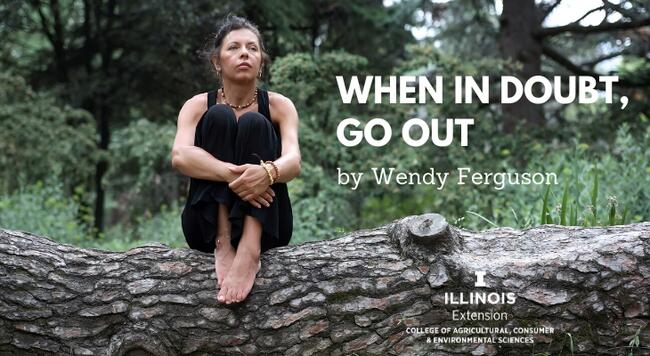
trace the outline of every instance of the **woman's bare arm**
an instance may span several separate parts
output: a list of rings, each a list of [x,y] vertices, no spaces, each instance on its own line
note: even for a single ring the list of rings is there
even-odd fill
[[[301,158],[298,139],[298,132],[299,120],[297,111],[292,101],[288,98],[279,94],[275,94],[273,103],[274,113],[271,115],[278,118],[280,131],[282,148],[281,157],[274,161],[280,174],[278,182],[287,182],[293,179],[299,175],[301,168]]]
[[[235,166],[231,163],[222,161],[217,159],[213,155],[201,148],[194,145],[195,132],[197,124],[207,107],[207,95],[204,93],[197,95],[186,101],[179,113],[178,118],[177,130],[171,154],[171,162],[173,167],[181,173],[190,177],[208,180],[231,182],[240,175],[231,172],[228,168]]]

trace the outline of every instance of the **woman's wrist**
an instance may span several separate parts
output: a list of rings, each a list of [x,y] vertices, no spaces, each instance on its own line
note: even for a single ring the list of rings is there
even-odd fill
[[[272,166],[268,163],[270,161],[266,161],[260,160],[260,165],[263,169],[265,172],[267,176],[269,181],[269,185],[271,185],[275,183],[276,179],[273,174],[273,170]]]
[[[225,164],[226,172],[225,177],[225,181],[228,183],[230,183],[239,177],[240,174],[235,173],[231,171],[231,168],[235,168],[237,166],[231,163],[227,162]]]
[[[269,164],[272,168],[273,178],[274,182],[278,182],[280,178],[280,173],[278,168],[274,161],[265,161],[265,163]]]

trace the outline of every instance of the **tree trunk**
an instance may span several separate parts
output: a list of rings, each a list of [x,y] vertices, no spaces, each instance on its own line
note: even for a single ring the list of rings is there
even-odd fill
[[[212,255],[188,249],[170,249],[163,245],[149,245],[118,253],[72,247],[23,232],[0,230],[0,353],[103,355],[251,354],[268,353],[288,355],[327,354],[331,355],[420,354],[530,355],[542,352],[569,355],[627,355],[629,342],[640,341],[633,355],[650,354],[649,302],[650,290],[650,222],[603,228],[567,227],[548,225],[521,231],[508,228],[493,229],[480,233],[450,227],[439,214],[430,214],[405,218],[383,227],[355,232],[338,239],[277,248],[266,253],[250,296],[240,305],[218,305]],[[454,320],[455,312],[506,313],[507,320],[490,321]],[[434,337],[448,337],[452,334],[459,336],[495,337],[474,342],[448,343]],[[457,305],[485,292],[494,304]],[[446,334],[416,334],[425,328],[452,327]],[[535,341],[531,343],[498,343],[497,336]],[[545,327],[546,332],[518,331],[517,327]],[[485,332],[477,327],[504,328]],[[454,327],[475,327],[462,333]]]
[[[95,204],[94,215],[95,237],[99,237],[99,233],[104,232],[104,218],[105,214],[104,210],[105,202],[105,190],[103,184],[102,185],[104,175],[107,173],[109,161],[103,157],[96,163],[95,178]],[[99,139],[98,146],[101,152],[108,152],[108,148],[110,143],[110,130],[109,126],[110,116],[109,111],[105,105],[100,99],[99,105],[93,107],[99,107],[98,112],[94,113],[96,118],[99,135]]]
[[[533,76],[541,74],[541,62],[542,50],[541,41],[534,36],[540,25],[534,0],[503,0],[503,10],[500,21],[499,45],[504,59],[509,59],[521,67],[516,72],[517,77],[523,82]],[[523,121],[524,125],[542,125],[544,121],[542,106],[534,104],[527,100],[524,95],[520,100],[512,104],[503,104],[502,108],[504,119],[504,130],[511,133],[518,123]]]

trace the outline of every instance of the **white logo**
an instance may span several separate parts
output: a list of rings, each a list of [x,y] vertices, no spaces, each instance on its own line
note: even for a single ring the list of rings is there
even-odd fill
[[[487,286],[484,280],[484,277],[486,273],[485,271],[475,271],[476,278],[475,287],[487,287]]]

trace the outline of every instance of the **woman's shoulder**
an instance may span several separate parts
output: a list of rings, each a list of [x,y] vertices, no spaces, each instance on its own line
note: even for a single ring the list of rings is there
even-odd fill
[[[292,100],[286,96],[280,93],[271,91],[268,91],[269,101],[271,105],[282,106],[294,106]]]
[[[204,93],[199,93],[186,100],[181,109],[180,114],[185,116],[189,115],[191,121],[197,121],[208,108],[208,101],[207,92],[202,92]]]
[[[207,92],[203,92],[197,94],[190,98],[185,102],[184,106],[187,106],[192,109],[201,110],[205,111],[207,108],[208,99]]]
[[[270,110],[272,111],[271,115],[275,118],[277,117],[282,118],[286,116],[296,112],[295,106],[291,99],[280,93],[268,91],[269,101]],[[276,113],[279,115],[274,115]]]
[[[179,113],[178,120],[179,128],[182,123],[195,125],[199,120],[203,114],[207,109],[207,101],[208,103],[207,92],[197,94],[190,98],[186,100],[181,109]]]

